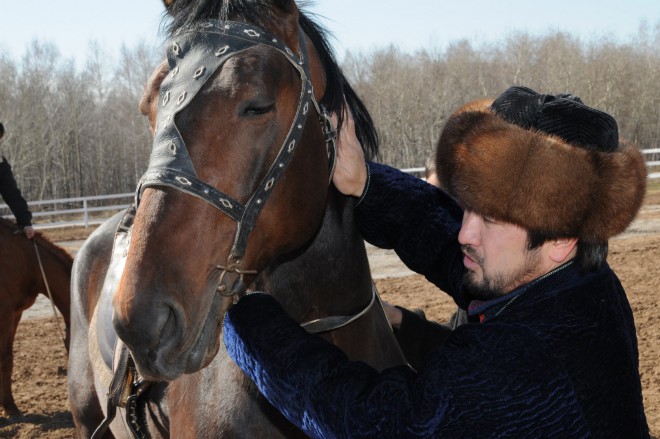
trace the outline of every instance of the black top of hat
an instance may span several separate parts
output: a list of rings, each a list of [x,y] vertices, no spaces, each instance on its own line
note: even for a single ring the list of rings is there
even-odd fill
[[[584,105],[578,97],[569,94],[549,95],[543,95],[525,87],[515,86],[508,89],[493,101],[491,108],[498,116],[509,122],[527,129],[534,129],[560,137],[566,142],[586,149],[607,152],[615,151],[618,147],[618,128],[615,119],[609,114]]]

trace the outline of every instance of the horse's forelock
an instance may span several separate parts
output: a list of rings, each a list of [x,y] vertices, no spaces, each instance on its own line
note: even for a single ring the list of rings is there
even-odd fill
[[[186,28],[200,21],[209,19],[230,20],[241,20],[258,26],[263,27],[267,19],[273,15],[273,5],[267,0],[177,0],[168,8],[169,18],[169,23],[164,28],[169,37],[175,34],[180,30]]]

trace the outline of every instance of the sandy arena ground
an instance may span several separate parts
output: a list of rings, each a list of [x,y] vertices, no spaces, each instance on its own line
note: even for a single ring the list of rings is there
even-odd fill
[[[70,438],[75,435],[67,403],[66,376],[66,354],[50,304],[46,299],[41,299],[25,313],[19,328],[15,344],[14,393],[17,404],[25,415],[15,419],[5,419],[0,411],[0,438]],[[634,312],[638,334],[641,373],[646,413],[652,436],[657,439],[660,435],[660,324],[656,321],[660,311],[658,296],[660,288],[660,189],[649,193],[644,207],[637,219],[624,235],[611,240],[609,262],[619,276],[627,292]],[[376,284],[384,300],[411,308],[423,308],[429,318],[441,321],[446,320],[454,309],[454,304],[433,286],[401,265],[394,253],[369,247],[369,255]],[[59,230],[45,233],[73,254],[88,232],[79,230]]]

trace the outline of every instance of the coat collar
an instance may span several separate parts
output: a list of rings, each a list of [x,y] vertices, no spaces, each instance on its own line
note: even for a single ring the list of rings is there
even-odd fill
[[[542,288],[566,272],[568,267],[574,266],[574,260],[571,260],[540,277],[528,283],[517,288],[511,292],[497,298],[485,301],[477,300],[472,300],[468,307],[468,315],[471,320],[477,320],[482,323],[499,315],[522,295],[531,290]]]

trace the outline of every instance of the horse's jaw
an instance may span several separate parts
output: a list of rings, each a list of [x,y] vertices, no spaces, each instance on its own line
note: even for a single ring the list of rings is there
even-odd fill
[[[139,329],[119,321],[116,312],[113,317],[113,324],[118,335],[130,350],[139,374],[143,378],[150,381],[174,381],[182,375],[196,372],[209,365],[219,350],[221,340],[220,333],[222,325],[222,317],[231,303],[231,299],[218,294],[215,287],[212,292],[205,292],[213,297],[205,309],[207,314],[197,317],[185,317],[184,311],[176,304],[162,304],[160,315],[143,315],[140,320],[151,322],[160,328],[149,336]]]

